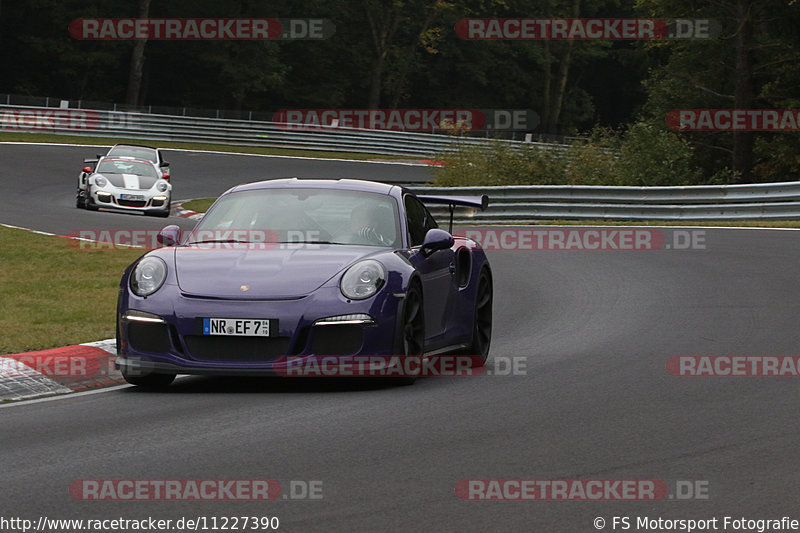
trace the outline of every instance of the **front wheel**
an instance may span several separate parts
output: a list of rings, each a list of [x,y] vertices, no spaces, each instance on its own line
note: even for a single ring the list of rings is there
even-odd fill
[[[405,359],[412,358],[418,358],[416,366],[421,372],[424,349],[425,329],[423,298],[422,293],[417,283],[413,283],[409,288],[404,299],[402,309],[402,318],[400,322],[400,329],[396,352]],[[417,376],[407,376],[392,380],[400,385],[410,385],[416,380]],[[403,368],[410,368],[409,364],[403,364]]]

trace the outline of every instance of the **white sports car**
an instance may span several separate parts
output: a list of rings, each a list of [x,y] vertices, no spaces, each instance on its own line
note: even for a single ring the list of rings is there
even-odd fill
[[[77,207],[92,210],[107,208],[118,210],[137,211],[152,215],[169,217],[172,185],[162,177],[158,167],[150,161],[134,159],[129,157],[105,157],[100,158],[95,169],[85,168],[78,179]]]

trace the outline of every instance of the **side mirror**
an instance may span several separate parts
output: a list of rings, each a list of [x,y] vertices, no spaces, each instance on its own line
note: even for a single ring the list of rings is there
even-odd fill
[[[88,166],[87,166],[83,168],[83,172],[88,173],[92,173],[92,168]]]
[[[441,229],[433,228],[428,231],[425,236],[421,248],[421,253],[426,256],[429,255],[438,250],[445,249],[452,247],[454,242],[453,236],[449,233]]]
[[[162,175],[162,179],[169,181],[170,179],[170,174],[168,173],[163,173]]]
[[[157,241],[161,244],[165,246],[174,246],[179,242],[181,229],[178,225],[168,225],[161,230],[157,235]]]

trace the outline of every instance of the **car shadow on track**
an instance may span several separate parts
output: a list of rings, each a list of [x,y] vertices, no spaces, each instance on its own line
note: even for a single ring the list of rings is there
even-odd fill
[[[166,388],[155,391],[139,387],[128,387],[119,392],[130,394],[149,394],[156,393],[161,394],[222,393],[226,394],[243,393],[297,393],[324,392],[328,393],[389,390],[404,387],[392,379],[364,378],[318,378],[300,377],[296,378],[276,377],[223,377],[201,376],[186,376],[178,379]]]

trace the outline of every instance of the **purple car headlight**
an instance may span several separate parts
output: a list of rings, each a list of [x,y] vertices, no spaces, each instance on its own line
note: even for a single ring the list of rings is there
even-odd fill
[[[167,265],[163,260],[157,257],[151,256],[142,259],[136,266],[132,274],[130,283],[131,289],[137,296],[145,297],[157,291],[163,284],[166,278],[167,272]]]
[[[374,260],[365,260],[357,263],[349,268],[342,277],[340,284],[340,288],[343,295],[348,298],[359,300],[368,298],[376,294],[385,283],[386,277],[385,269],[382,264]]]

